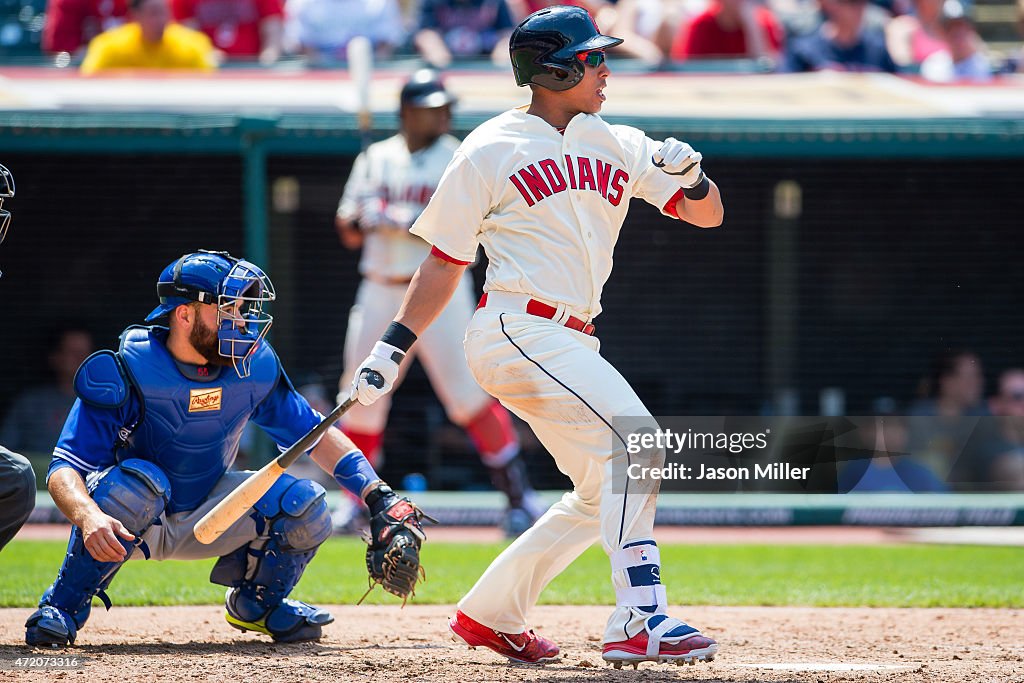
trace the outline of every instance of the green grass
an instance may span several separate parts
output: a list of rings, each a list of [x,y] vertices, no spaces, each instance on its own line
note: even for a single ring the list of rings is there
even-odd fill
[[[672,604],[945,607],[1024,607],[1024,549],[966,546],[784,546],[745,545],[695,546],[662,546],[663,577]],[[207,581],[214,560],[197,561],[131,562],[123,568],[108,591],[114,603],[122,605],[216,604],[222,600],[224,589]],[[354,603],[367,588],[362,542],[354,539],[332,539],[321,548],[295,592],[295,597],[317,603]],[[428,543],[423,552],[428,579],[414,600],[419,603],[452,604],[465,593],[503,546],[476,544]],[[54,577],[65,550],[65,543],[50,541],[17,541],[0,553],[0,607],[31,607]],[[556,579],[542,596],[541,602],[551,604],[611,604],[608,562],[601,550],[593,547]],[[397,600],[378,589],[367,599],[369,603],[394,604]]]

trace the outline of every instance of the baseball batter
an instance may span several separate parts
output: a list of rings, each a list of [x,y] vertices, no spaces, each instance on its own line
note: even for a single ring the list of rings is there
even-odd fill
[[[367,355],[398,312],[411,278],[430,250],[430,244],[408,231],[434,192],[459,143],[448,133],[454,99],[434,71],[421,69],[403,86],[400,97],[401,130],[396,136],[372,145],[357,158],[337,211],[336,224],[342,243],[350,249],[363,248],[359,268],[363,278],[350,314],[345,346],[345,369],[340,380],[339,402],[348,396],[358,363]],[[509,412],[477,385],[460,348],[475,305],[468,271],[460,279],[450,302],[420,339],[415,351],[451,421],[464,428],[478,451],[495,487],[506,494],[508,506],[504,526],[508,535],[517,535],[529,527],[543,511],[530,487]],[[370,406],[356,405],[340,421],[345,432],[376,466],[391,403],[388,396]]]
[[[84,361],[75,378],[76,398],[48,467],[47,485],[57,507],[74,523],[64,563],[25,626],[28,645],[65,646],[73,643],[89,616],[94,595],[111,607],[106,591],[118,570],[129,559],[200,559],[218,557],[210,581],[226,586],[226,620],[237,629],[262,632],[281,642],[316,640],[333,618],[326,610],[288,598],[318,548],[331,533],[331,520],[320,484],[284,473],[247,514],[210,545],[200,544],[193,534],[194,524],[252,473],[228,470],[235,458],[242,430],[251,418],[284,450],[324,419],[293,387],[271,346],[263,339],[273,320],[263,307],[275,298],[271,281],[257,265],[222,252],[202,251],[181,256],[164,269],[156,285],[161,304],[148,315],[147,322],[167,318],[167,326],[131,326],[122,334],[118,351],[100,351]],[[415,578],[422,534],[419,511],[380,480],[361,452],[337,428],[331,428],[309,451],[310,457],[345,489],[365,500],[373,516],[367,562],[372,577],[392,592],[411,591],[416,585],[396,586],[381,563],[395,551]]]
[[[622,40],[601,35],[585,9],[557,5],[531,14],[514,31],[509,48],[517,83],[532,88],[531,104],[494,117],[471,133],[456,152],[434,196],[411,230],[433,246],[413,279],[398,316],[359,368],[378,371],[385,379],[383,388],[370,384],[361,370],[355,386],[360,402],[373,403],[398,376],[401,361],[451,297],[480,244],[489,258],[484,295],[465,335],[464,345],[470,367],[481,386],[528,423],[575,486],[496,559],[460,603],[449,624],[454,634],[472,646],[485,646],[515,661],[547,662],[559,653],[557,645],[527,629],[527,615],[545,586],[587,547],[600,539],[610,559],[616,604],[604,631],[604,659],[617,666],[644,661],[692,661],[712,659],[718,645],[694,628],[668,615],[657,546],[652,536],[657,486],[626,481],[626,466],[632,459],[611,420],[620,415],[654,420],[628,383],[600,354],[593,321],[601,311],[601,292],[612,268],[612,252],[632,197],[640,197],[671,217],[702,227],[720,226],[724,213],[719,191],[701,169],[702,155],[673,137],[657,143],[635,128],[605,123],[599,116],[610,71],[603,52]],[[642,454],[654,463],[664,453]]]
[[[17,534],[35,507],[36,478],[30,463],[26,458],[5,448],[0,444],[0,550]],[[11,220],[11,213],[2,208],[4,199],[13,198],[15,194],[15,187],[13,175],[6,167],[0,164],[0,244],[5,239]]]

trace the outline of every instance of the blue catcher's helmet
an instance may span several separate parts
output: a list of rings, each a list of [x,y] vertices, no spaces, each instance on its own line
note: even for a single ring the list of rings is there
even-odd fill
[[[158,280],[157,288],[160,304],[146,318],[146,322],[152,322],[168,314],[178,306],[194,302],[218,305],[218,351],[221,356],[230,359],[239,377],[248,377],[252,356],[260,340],[265,337],[273,321],[273,317],[264,311],[264,305],[274,300],[276,296],[272,283],[262,269],[250,262],[232,256],[226,252],[201,250],[183,256],[165,267]]]

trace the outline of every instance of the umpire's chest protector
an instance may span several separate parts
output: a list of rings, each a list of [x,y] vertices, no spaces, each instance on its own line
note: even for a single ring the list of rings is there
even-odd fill
[[[257,406],[273,389],[280,374],[279,361],[267,343],[262,341],[254,356],[249,377],[241,379],[231,367],[222,367],[215,377],[206,382],[185,377],[165,347],[166,330],[161,328],[131,327],[122,336],[119,354],[142,403],[142,415],[119,458],[134,457],[155,462],[170,479],[172,497],[167,508],[168,513],[193,510],[206,498],[216,483],[234,461],[243,429]]]

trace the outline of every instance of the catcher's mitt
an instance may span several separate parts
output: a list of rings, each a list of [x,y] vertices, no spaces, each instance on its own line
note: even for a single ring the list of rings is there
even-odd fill
[[[370,584],[360,603],[378,583],[388,592],[403,598],[403,606],[409,597],[415,594],[415,586],[421,578],[425,581],[425,572],[420,564],[419,551],[425,537],[420,520],[425,518],[436,523],[407,498],[400,498],[384,483],[367,495],[366,501],[371,513],[369,538],[365,539],[368,544],[366,561]]]

